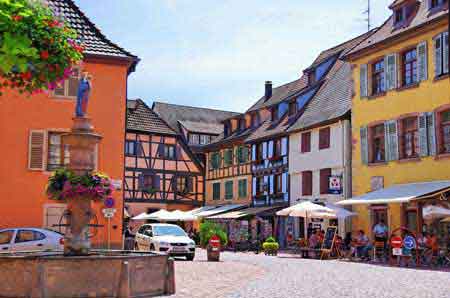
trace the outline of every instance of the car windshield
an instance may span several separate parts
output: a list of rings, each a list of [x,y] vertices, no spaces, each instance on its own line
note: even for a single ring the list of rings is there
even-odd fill
[[[176,236],[186,236],[186,234],[180,227],[176,226],[153,226],[153,230],[154,236],[163,236],[167,235]]]

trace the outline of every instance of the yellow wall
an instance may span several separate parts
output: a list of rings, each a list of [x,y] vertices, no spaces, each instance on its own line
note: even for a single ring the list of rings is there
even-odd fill
[[[250,204],[252,195],[251,159],[250,148],[249,149],[249,154],[247,163],[243,164],[237,164],[236,148],[242,144],[237,144],[232,147],[224,148],[218,151],[214,151],[206,153],[206,165],[205,170],[206,172],[205,177],[206,177],[205,196],[206,205],[238,204]],[[210,163],[211,155],[215,152],[221,152],[222,160],[226,149],[233,149],[233,164],[228,167],[223,167],[223,160],[220,169],[210,169]],[[233,181],[233,200],[225,199],[225,181]],[[247,195],[244,199],[239,197],[239,184],[238,180],[247,179]],[[213,200],[213,183],[221,182],[220,200]]]
[[[438,34],[447,30],[447,21],[419,36],[409,38],[402,42],[392,44],[386,48],[360,58],[351,62],[355,65],[353,73],[355,95],[353,99],[352,116],[353,160],[353,196],[361,195],[370,191],[370,179],[374,176],[384,176],[384,187],[388,187],[394,184],[441,180],[450,180],[450,158],[439,158],[435,156],[423,157],[419,160],[406,162],[398,161],[392,161],[385,164],[368,166],[362,164],[360,148],[360,127],[378,121],[393,120],[404,114],[419,112],[431,112],[439,107],[450,103],[450,81],[448,77],[440,80],[434,80],[434,63],[433,38]],[[375,59],[394,53],[398,53],[410,46],[414,46],[425,40],[427,41],[428,55],[428,80],[420,82],[419,87],[400,91],[396,90],[387,91],[385,96],[361,100],[360,95],[360,65],[369,63]],[[360,214],[354,221],[354,229],[361,228],[369,231],[369,215],[367,206],[356,206],[355,208]],[[400,223],[400,205],[390,205],[388,213],[391,228],[399,227]]]

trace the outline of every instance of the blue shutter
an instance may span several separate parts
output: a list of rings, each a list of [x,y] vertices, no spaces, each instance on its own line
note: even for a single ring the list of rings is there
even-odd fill
[[[274,175],[270,175],[272,176],[269,176],[269,187],[270,191],[269,192],[270,194],[274,194]]]
[[[263,178],[264,184],[264,194],[267,194],[268,192],[269,177],[268,176],[264,176]]]
[[[269,159],[273,157],[274,153],[274,141],[272,140],[268,142],[268,157]]]
[[[256,177],[253,177],[252,180],[252,195],[255,196],[256,196],[257,185],[256,184]]]
[[[263,148],[262,157],[264,160],[267,159],[267,142],[263,142],[262,144]]]
[[[253,144],[252,147],[252,161],[255,161],[256,159],[256,151],[257,150],[256,146],[257,148],[256,144]]]
[[[287,189],[288,177],[288,173],[286,172],[282,174],[282,191],[283,193],[287,193]]]

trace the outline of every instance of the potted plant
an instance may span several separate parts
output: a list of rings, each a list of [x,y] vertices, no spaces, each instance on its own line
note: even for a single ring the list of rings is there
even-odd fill
[[[209,221],[204,221],[200,226],[200,245],[207,250],[207,257],[208,261],[219,261],[221,248],[225,246],[228,241],[226,232],[217,224]],[[211,243],[212,237],[214,241],[216,239],[220,240],[220,247],[215,247],[213,243]]]
[[[266,256],[267,255],[271,255],[276,256],[278,252],[279,246],[279,245],[273,237],[268,237],[264,243],[263,244],[263,250]]]

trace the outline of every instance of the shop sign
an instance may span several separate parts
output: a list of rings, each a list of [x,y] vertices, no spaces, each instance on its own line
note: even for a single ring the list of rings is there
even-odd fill
[[[329,193],[332,194],[341,194],[342,192],[342,177],[340,176],[330,176],[329,179]]]

